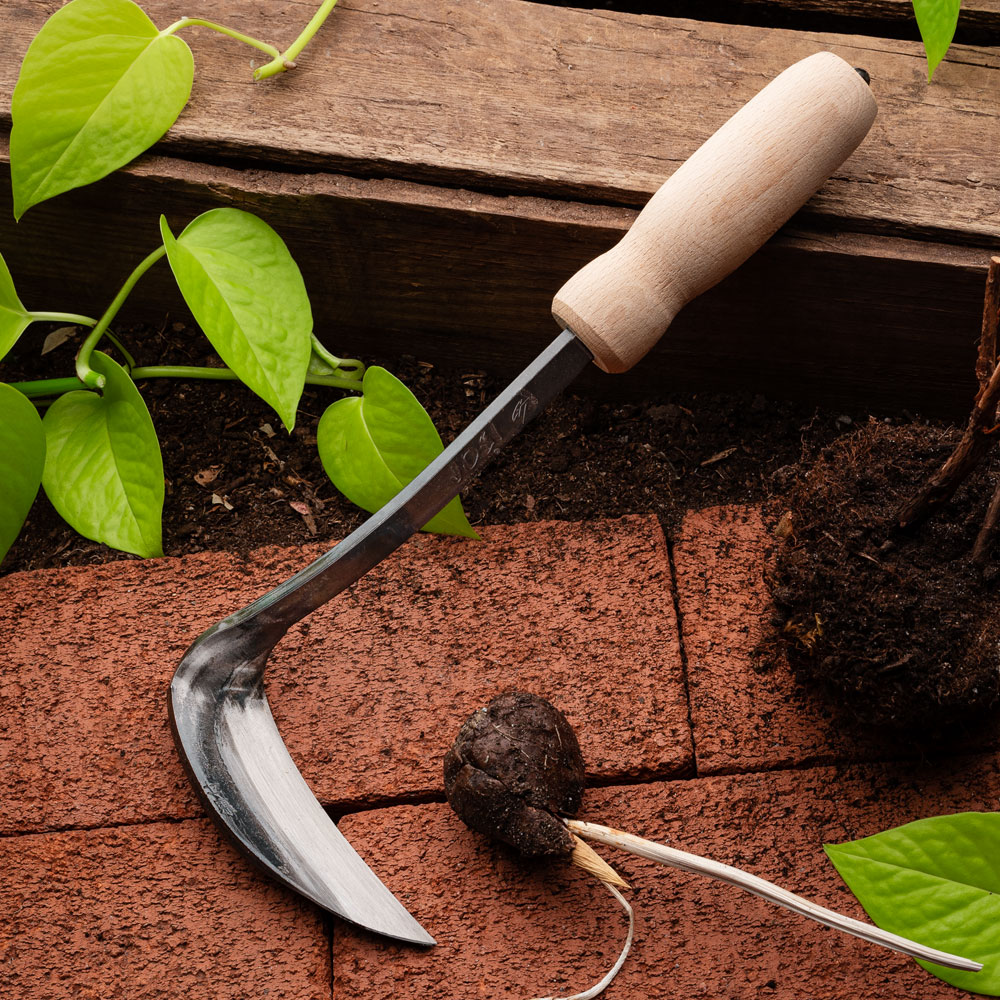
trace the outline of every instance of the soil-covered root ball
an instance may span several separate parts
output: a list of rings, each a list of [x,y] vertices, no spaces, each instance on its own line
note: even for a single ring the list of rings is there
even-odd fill
[[[573,819],[582,799],[584,768],[578,743],[565,717],[547,701],[533,695],[510,690],[474,713],[464,724],[445,761],[445,784],[449,803],[467,825],[484,834],[508,842],[527,855],[570,855],[573,863],[600,879],[628,915],[628,931],[620,956],[604,976],[590,988],[565,1000],[595,998],[612,982],[629,954],[634,934],[634,911],[619,890],[629,886],[585,841],[618,848],[651,862],[724,881],[829,926],[920,959],[967,971],[981,970],[979,962],[941,952],[828,910],[745,871],[594,822]]]
[[[812,681],[818,680],[856,719],[930,735],[941,726],[974,716],[996,704],[1000,690],[1000,592],[993,568],[982,574],[969,558],[985,508],[982,476],[996,474],[990,469],[977,470],[938,513],[912,533],[899,532],[896,514],[951,452],[959,434],[914,423],[897,427],[874,421],[830,447],[793,489],[777,532],[779,540],[767,574],[794,667]]]
[[[508,843],[527,856],[569,855],[574,850],[574,840],[559,818],[575,816],[581,806],[584,783],[584,763],[576,736],[563,714],[542,697],[511,690],[493,699],[485,708],[480,708],[464,723],[444,762],[445,789],[449,803],[461,819],[472,829]]]

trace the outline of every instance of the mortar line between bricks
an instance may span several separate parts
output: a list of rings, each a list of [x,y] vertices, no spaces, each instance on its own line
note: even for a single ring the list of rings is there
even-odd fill
[[[695,732],[687,654],[684,640],[683,615],[680,605],[678,579],[675,565],[673,540],[661,524],[666,546],[671,584],[671,592],[676,623],[678,647],[681,664],[687,714],[687,719],[691,751],[693,778],[699,777],[697,748],[695,741]]]
[[[428,790],[408,794],[404,793],[399,795],[355,801],[342,801],[323,804],[324,811],[336,822],[342,817],[356,813],[372,811],[379,809],[407,806],[418,806],[428,804],[440,804],[446,801],[443,789],[439,790]]]
[[[334,918],[324,911],[323,920],[324,932],[327,938],[329,963],[330,999],[334,1000],[336,991],[335,986],[335,962],[334,957],[336,928]]]
[[[710,779],[760,775],[778,775],[784,773],[794,773],[824,768],[851,768],[882,767],[919,761],[937,763],[966,759],[983,759],[996,757],[997,747],[973,749],[958,749],[951,753],[944,753],[930,757],[921,753],[865,759],[827,758],[815,757],[799,762],[781,762],[757,768],[736,768],[715,770],[701,773],[696,776],[658,776],[654,774],[638,776],[611,776],[606,780],[588,782],[587,788],[622,788],[655,783],[676,783],[698,781],[706,781]]]
[[[874,759],[812,758],[799,762],[782,762],[755,769],[750,768],[713,771],[696,775],[684,774],[665,774],[653,772],[625,775],[589,776],[586,785],[587,790],[626,788],[649,784],[666,783],[674,784],[706,781],[712,779],[801,772],[822,768],[845,768],[883,767],[924,759],[925,755],[902,755],[895,757],[885,757]],[[446,797],[441,792],[410,797],[404,796],[372,802],[341,804],[336,810],[331,806],[323,807],[334,821],[350,816],[388,808],[446,803]],[[966,750],[937,756],[932,760],[939,762],[967,758],[987,758],[995,755],[996,749],[981,750],[976,751]],[[586,796],[581,814],[586,816]]]
[[[140,819],[99,822],[91,824],[67,824],[35,827],[21,830],[0,830],[0,842],[28,836],[123,829],[160,824],[178,824],[209,819],[203,811],[184,816],[173,816],[169,815],[146,817]],[[382,798],[347,802],[342,801],[323,804],[323,808],[335,822],[343,815],[399,806],[415,806],[434,803],[444,803],[443,791],[424,791]]]
[[[430,804],[444,804],[447,800],[442,788],[364,800],[338,801],[323,804],[324,811],[336,822],[344,816],[372,811],[379,809]],[[694,777],[685,770],[674,768],[668,772],[651,770],[628,774],[587,775],[587,787],[593,788],[643,784],[679,780]]]
[[[90,824],[68,824],[57,826],[35,828],[23,830],[8,830],[0,831],[0,842],[27,836],[41,836],[52,834],[124,829],[162,824],[178,824],[203,820],[207,818],[203,812],[186,816],[171,816],[145,817],[141,819],[116,821]]]
[[[800,761],[779,761],[756,767],[724,766],[698,774],[700,778],[739,776],[803,771],[820,768],[839,767],[872,767],[894,765],[910,762],[939,763],[967,758],[990,757],[997,755],[997,747],[956,749],[952,752],[930,755],[917,751],[911,753],[901,752],[897,755],[890,755],[874,758],[856,758],[812,756]]]
[[[801,761],[785,761],[754,768],[725,767],[696,774],[666,774],[653,771],[636,774],[588,776],[587,788],[611,789],[658,783],[673,783],[699,781],[718,778],[787,773],[834,767],[876,767],[930,759],[936,763],[965,758],[983,758],[996,755],[998,748],[961,749],[929,758],[921,753],[865,759],[811,757]],[[178,824],[208,820],[204,812],[181,817],[171,816],[151,817],[135,820],[90,824],[75,824],[19,830],[0,831],[0,843],[30,836],[123,829],[162,824]],[[375,800],[325,804],[323,808],[334,822],[351,815],[389,808],[447,803],[443,790],[402,795]]]

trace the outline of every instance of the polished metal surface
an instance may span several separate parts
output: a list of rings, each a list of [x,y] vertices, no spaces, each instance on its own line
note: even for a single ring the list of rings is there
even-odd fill
[[[262,682],[269,653],[292,625],[342,591],[405,542],[475,478],[492,457],[591,362],[592,355],[569,331],[565,331],[433,462],[395,498],[339,544],[280,586],[206,631],[192,644],[177,668],[169,689],[170,719],[181,758],[210,815],[245,854],[275,878],[339,917],[391,938],[428,946],[435,942],[375,876],[322,809],[289,756],[273,720]]]

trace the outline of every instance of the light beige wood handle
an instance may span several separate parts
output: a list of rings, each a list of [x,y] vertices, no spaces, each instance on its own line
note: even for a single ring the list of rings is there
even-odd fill
[[[866,135],[876,115],[876,104],[867,84],[855,69],[833,53],[821,52],[794,64],[770,83],[699,148],[653,196],[617,246],[585,266],[560,289],[553,302],[553,316],[586,344],[600,367],[610,372],[627,371],[651,349],[684,305],[728,275],[767,241],[849,156]]]

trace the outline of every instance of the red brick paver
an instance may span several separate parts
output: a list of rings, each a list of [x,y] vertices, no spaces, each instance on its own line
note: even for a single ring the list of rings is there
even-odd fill
[[[385,942],[339,923],[334,928],[335,997],[339,1000],[442,1000],[566,995],[591,984],[611,965],[624,938],[625,922],[618,905],[587,877],[561,866],[526,865],[464,828],[444,804],[376,810],[344,817],[342,829],[438,940],[438,948],[423,952]],[[825,857],[820,844],[870,834],[892,825],[939,812],[996,808],[1000,787],[1000,761],[983,757],[924,769],[917,778],[911,765],[862,765],[716,777],[592,790],[586,795],[581,818],[604,821],[749,870],[851,916],[865,916]],[[903,957],[830,930],[728,886],[604,850],[631,883],[637,935],[634,951],[605,997],[758,1000],[762,997],[867,1000],[963,997]],[[587,728],[579,733],[586,754]]]
[[[666,546],[655,517],[581,524],[545,523],[483,529],[483,544],[421,536],[291,633],[274,653],[266,680],[273,713],[291,754],[323,801],[350,805],[406,795],[441,793],[441,757],[465,716],[506,686],[522,686],[557,701],[573,721],[591,725],[590,770],[603,781],[682,774],[691,767],[690,734]],[[220,553],[12,575],[0,580],[0,633],[6,637],[0,692],[5,724],[0,734],[0,833],[195,816],[200,810],[178,763],[166,722],[165,689],[185,647],[200,631],[284,579],[324,549],[314,545],[304,550],[264,550],[246,561]]]
[[[238,1000],[327,1000],[331,990],[330,939],[317,909],[261,878],[221,842],[207,819],[100,830],[18,836],[0,840],[0,995],[11,1000],[120,1000]]]
[[[820,695],[798,684],[784,656],[772,649],[762,656],[754,654],[763,639],[772,634],[770,597],[763,575],[766,551],[773,542],[756,507],[726,506],[688,513],[672,547],[687,668],[698,774],[725,773],[848,760],[878,760],[894,754],[894,744],[874,734],[843,730]]]
[[[999,806],[1000,756],[885,764],[894,747],[843,734],[817,697],[796,684],[786,664],[752,655],[771,619],[762,569],[769,536],[756,509],[729,507],[689,514],[675,543],[675,568],[690,687],[689,717],[665,541],[655,518],[487,528],[482,545],[422,536],[290,635],[275,654],[267,683],[278,726],[320,798],[349,812],[341,826],[366,859],[441,943],[429,952],[397,946],[334,920],[332,984],[327,917],[250,869],[202,818],[177,761],[165,720],[165,686],[185,646],[200,630],[281,580],[323,549],[267,550],[245,560],[219,554],[15,575],[0,580],[0,632],[6,639],[0,682],[0,831],[17,834],[0,839],[0,995],[23,998],[301,998],[461,1000],[571,993],[595,981],[616,958],[625,921],[606,892],[573,870],[521,862],[466,830],[443,804],[390,805],[396,797],[441,795],[441,757],[467,713],[505,687],[518,685],[545,695],[566,711],[577,729],[592,778],[607,786],[588,791],[583,814],[738,865],[857,917],[863,914],[822,854],[821,842],[851,839],[925,815]],[[926,1000],[959,996],[903,958],[816,926],[734,889],[620,856],[637,912],[636,948],[607,997],[615,997],[881,999]],[[693,774],[692,725],[700,777]]]

